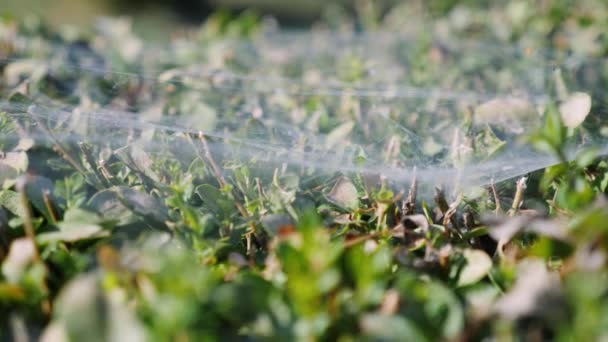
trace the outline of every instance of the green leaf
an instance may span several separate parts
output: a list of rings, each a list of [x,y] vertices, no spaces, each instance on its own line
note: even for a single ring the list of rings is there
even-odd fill
[[[343,208],[348,209],[353,209],[357,208],[359,204],[358,193],[357,189],[353,183],[349,179],[345,177],[341,177],[331,190],[327,195],[327,197],[330,201]]]
[[[203,201],[204,207],[212,211],[213,213],[222,217],[230,217],[236,208],[234,203],[226,194],[215,187],[211,185],[207,184],[203,184],[196,187],[195,192]]]
[[[4,207],[13,214],[21,218],[25,217],[25,210],[21,203],[21,199],[19,193],[9,190],[0,190],[0,206]]]
[[[168,210],[165,205],[155,198],[145,193],[128,187],[121,186],[111,188],[117,195],[120,201],[128,208],[136,214],[153,220],[159,223],[163,223],[168,220]]]
[[[96,239],[109,236],[110,232],[105,230],[99,225],[89,223],[65,222],[66,223],[59,223],[60,231],[54,232],[49,232],[38,234],[36,238],[36,241],[41,244],[47,244],[61,241],[66,242],[73,242],[91,239]]]
[[[548,142],[556,149],[561,148],[564,144],[567,132],[565,127],[562,122],[561,118],[557,109],[553,106],[548,106],[547,110],[545,114],[546,119],[543,133]]]
[[[18,111],[25,111],[29,105],[33,102],[31,98],[18,91],[10,95],[9,100],[10,103],[18,108]]]
[[[28,199],[32,204],[49,222],[55,222],[54,216],[60,214],[56,212],[54,214],[51,210],[57,211],[60,206],[60,199],[55,196],[55,189],[53,181],[45,177],[31,175],[27,177],[27,181],[25,189]],[[52,208],[48,207],[52,205]]]
[[[430,295],[425,305],[425,313],[430,317],[432,322],[441,322],[441,337],[448,339],[454,339],[461,333],[465,325],[465,312],[456,294],[449,288],[437,282],[432,282],[427,284]]]
[[[86,208],[92,210],[105,219],[117,220],[119,225],[124,225],[134,221],[134,216],[131,211],[121,202],[116,192],[112,190],[102,190],[91,197],[87,203]]]
[[[0,179],[2,183],[0,185],[1,186],[6,189],[13,185],[18,177],[26,171],[29,163],[27,154],[24,152],[7,152],[5,153],[0,153]]]
[[[55,316],[56,323],[61,325],[69,339],[75,341],[105,341],[109,340],[113,341],[126,339],[130,341],[146,341],[146,336],[142,325],[132,311],[120,302],[120,297],[107,296],[101,288],[99,276],[93,272],[78,277],[71,281],[61,292],[56,301]]]
[[[384,341],[428,341],[426,337],[412,322],[401,316],[389,316],[378,314],[366,314],[361,318],[360,323],[361,328],[364,335],[371,339],[380,339]]]
[[[159,181],[159,176],[152,170],[153,162],[152,158],[146,153],[143,149],[136,145],[132,145],[130,151],[130,155],[131,159],[135,165],[134,164],[135,169],[144,174],[151,179],[155,181]]]
[[[110,232],[109,230],[104,229],[104,222],[102,218],[91,212],[78,208],[71,208],[65,213],[63,221],[58,223],[59,231],[41,233],[37,235],[36,239],[38,243],[45,244],[60,241],[69,242],[73,242],[82,240],[93,239],[109,236]]]
[[[598,148],[587,148],[580,151],[579,152],[576,157],[576,163],[582,168],[584,168],[592,164],[601,154],[601,150]]]
[[[466,261],[466,265],[460,271],[457,285],[461,287],[476,283],[486,276],[492,268],[492,260],[483,250],[467,249],[463,251],[463,255]]]

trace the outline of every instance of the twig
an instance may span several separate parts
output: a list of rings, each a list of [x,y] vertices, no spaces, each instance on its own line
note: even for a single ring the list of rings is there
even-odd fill
[[[415,214],[416,210],[416,206],[417,188],[418,184],[416,175],[416,171],[415,169],[411,185],[407,197],[402,203],[401,212],[402,210],[402,216],[406,216]]]
[[[497,215],[501,213],[502,213],[502,209],[499,197],[497,193],[496,186],[493,178],[491,181],[490,188],[490,189],[494,198],[495,206],[495,212]]]
[[[263,211],[265,211],[265,208],[263,199],[266,198],[261,182],[259,177],[256,177],[255,180],[256,186],[260,200],[260,206]]]
[[[56,142],[53,146],[53,150],[76,169],[79,173],[86,177],[86,171],[68,154],[66,150],[57,143]]]
[[[57,211],[50,198],[50,193],[48,189],[44,191],[43,192],[43,200],[46,207],[53,221],[52,223],[55,224],[57,223],[59,219],[59,215]]]
[[[461,203],[463,198],[462,194],[459,194],[454,202],[450,205],[448,209],[445,213],[443,220],[443,225],[447,228],[449,223],[451,223],[453,227],[454,231],[456,231],[460,238],[462,235],[460,232],[455,215],[457,212],[458,208]]]
[[[201,142],[203,149],[202,155],[200,154],[200,150],[195,146],[189,134],[185,136],[193,146],[198,154],[200,159],[208,162],[216,179],[222,188],[227,188],[228,183],[227,183],[222,174],[220,169],[214,159],[212,155],[205,136],[203,132],[199,132],[198,137]],[[235,196],[234,204],[237,208],[243,217],[248,217],[250,216],[246,209],[237,201]]]
[[[443,190],[439,187],[435,187],[435,193],[434,200],[441,212],[441,213],[445,215],[445,214],[449,208],[449,204],[445,198],[445,194]]]
[[[207,140],[203,132],[199,132],[198,137],[202,144],[203,148],[203,156],[198,156],[203,160],[207,160],[218,182],[223,188],[227,188],[228,183],[227,183],[222,174],[220,169],[215,161],[213,157],[210,149],[208,145]],[[254,256],[254,252],[252,248],[252,237],[255,238],[256,226],[254,222],[249,223],[250,230],[247,234],[246,238],[247,248],[247,254],[252,257]],[[234,198],[234,203],[237,209],[243,217],[247,218],[251,216],[245,208],[237,199],[237,197],[233,191],[232,194]],[[193,143],[189,135],[187,135],[191,143]],[[198,154],[200,149],[195,148]]]
[[[41,257],[35,241],[35,231],[32,220],[32,213],[26,191],[27,177],[29,176],[22,176],[16,184],[17,191],[20,193],[21,204],[23,208],[24,212],[24,229],[27,237],[31,242],[34,247],[34,260],[37,262],[42,263]]]
[[[508,216],[514,216],[519,210],[523,203],[524,198],[524,194],[528,177],[524,176],[517,180],[516,185],[516,190],[515,194],[511,208],[508,213]]]
[[[38,117],[35,113],[29,111],[29,112],[36,122],[36,123],[53,142],[53,150],[61,156],[65,160],[70,164],[80,173],[86,178],[86,172],[78,162],[72,158],[66,150],[60,145],[58,141],[54,135]]]
[[[227,183],[223,177],[220,169],[216,163],[212,155],[205,136],[201,131],[198,136],[202,144],[203,148],[203,153],[205,158],[210,165],[215,176],[222,187],[226,187]]]
[[[107,167],[106,165],[106,161],[104,159],[100,159],[98,163],[98,169],[99,171],[107,181],[110,185],[118,185],[120,184],[115,181],[115,178],[111,173]]]
[[[376,237],[380,236],[380,232],[374,232],[369,234],[361,236],[348,240],[344,242],[344,248],[350,248],[360,243]]]
[[[111,186],[111,185],[104,176],[99,170],[99,167],[93,158],[92,153],[88,146],[82,142],[78,142],[78,146],[82,153],[84,157],[84,159],[89,165],[99,182],[102,186],[107,187]]]
[[[45,271],[45,275],[49,273],[45,263],[43,261],[39,250],[36,241],[35,231],[32,219],[32,212],[26,192],[27,179],[27,175],[19,178],[16,184],[16,188],[20,194],[21,204],[24,211],[24,228],[26,236],[32,245],[34,262],[42,266]],[[52,305],[49,299],[42,300],[42,311],[49,316],[52,310]],[[49,290],[45,276],[42,282],[42,289],[48,294]]]

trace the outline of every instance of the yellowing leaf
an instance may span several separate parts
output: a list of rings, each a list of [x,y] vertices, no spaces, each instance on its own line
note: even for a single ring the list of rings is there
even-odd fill
[[[357,190],[353,183],[347,178],[343,177],[338,181],[327,196],[329,200],[340,206],[344,208],[356,208],[359,203]]]
[[[35,251],[35,247],[31,240],[27,238],[19,238],[12,242],[9,253],[2,265],[2,273],[10,283],[17,283],[20,279],[29,264],[34,261]]]
[[[492,268],[492,260],[483,250],[467,249],[463,253],[467,263],[461,271],[458,281],[458,286],[465,286],[476,283],[485,277]]]
[[[483,103],[476,107],[474,113],[474,117],[476,125],[494,125],[515,133],[521,133],[529,123],[538,120],[539,116],[537,110],[531,103],[524,99],[514,98],[496,98]]]
[[[331,148],[335,146],[349,135],[353,129],[355,125],[354,121],[349,121],[344,123],[337,127],[328,134],[326,144],[327,148]]]
[[[559,107],[559,109],[564,125],[570,128],[575,128],[579,126],[585,119],[590,112],[592,103],[590,95],[581,92],[577,92],[570,95]]]

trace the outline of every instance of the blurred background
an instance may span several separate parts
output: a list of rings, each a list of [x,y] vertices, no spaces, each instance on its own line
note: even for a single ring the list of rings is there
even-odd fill
[[[214,15],[214,20],[206,21],[219,28],[224,36],[229,32],[240,34],[262,27],[272,29],[277,26],[287,29],[305,29],[323,27],[338,31],[368,32],[377,30],[405,32],[425,38],[431,28],[435,36],[457,36],[468,39],[482,39],[510,44],[515,42],[531,43],[535,46],[572,52],[582,55],[608,56],[608,0],[0,0],[0,16],[9,16],[21,21],[29,17],[42,18],[57,30],[64,32],[89,32],[98,17],[126,17],[127,28],[146,41],[163,41],[195,30],[182,30],[186,28],[198,28],[209,16]],[[75,26],[80,30],[71,30],[70,26]],[[228,23],[236,23],[232,29]]]
[[[85,27],[96,17],[122,15],[132,17],[135,29],[138,33],[148,37],[157,35],[159,28],[170,25],[176,28],[184,26],[200,24],[207,16],[216,11],[221,10],[236,14],[246,11],[250,11],[262,17],[270,16],[276,19],[281,26],[293,28],[305,28],[327,15],[335,15],[336,9],[348,15],[354,13],[360,8],[373,6],[375,11],[383,11],[402,1],[395,0],[335,0],[331,1],[323,0],[303,0],[299,1],[289,0],[2,0],[0,6],[0,12],[17,17],[22,17],[33,14],[45,18],[53,25],[60,25],[67,24]],[[440,1],[447,5],[457,2],[452,0]]]

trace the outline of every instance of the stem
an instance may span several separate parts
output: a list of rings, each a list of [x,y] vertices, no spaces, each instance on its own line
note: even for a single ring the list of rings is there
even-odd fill
[[[443,226],[447,228],[451,222],[453,230],[457,234],[459,238],[462,238],[462,235],[458,226],[458,222],[457,222],[455,214],[457,213],[458,208],[461,203],[463,199],[462,194],[459,194],[454,202],[450,205],[448,209],[445,213],[443,220]]]
[[[26,236],[31,242],[34,247],[34,258],[36,262],[42,263],[41,257],[35,241],[35,231],[32,219],[32,213],[28,198],[25,190],[27,182],[26,176],[22,176],[17,182],[16,187],[20,195],[21,203],[24,210],[24,228]]]
[[[416,206],[417,188],[418,184],[415,169],[411,185],[408,194],[407,198],[402,202],[402,216],[405,216],[414,214],[416,210]]]
[[[55,224],[59,221],[59,216],[55,207],[51,201],[50,198],[50,193],[48,190],[44,190],[46,191],[43,191],[43,200],[46,207],[50,214],[51,218],[53,222],[51,223]]]
[[[445,194],[444,192],[441,188],[437,187],[435,189],[435,194],[434,199],[441,212],[445,215],[445,214],[449,208],[449,206],[446,199],[445,198]]]
[[[104,176],[99,170],[99,167],[95,161],[90,150],[87,145],[82,142],[78,142],[78,146],[81,151],[83,155],[85,160],[93,171],[97,178],[99,183],[104,187],[108,187],[112,185],[107,180]]]
[[[223,177],[220,169],[214,159],[212,155],[206,139],[204,134],[201,131],[199,134],[199,139],[202,143],[204,156],[207,161],[210,165],[214,174],[217,179],[219,184],[224,187],[228,184]]]
[[[21,204],[24,210],[25,215],[24,220],[24,228],[26,236],[30,241],[33,247],[34,254],[33,256],[34,262],[42,266],[47,276],[49,272],[46,265],[43,261],[39,250],[36,241],[35,231],[32,218],[33,217],[26,191],[27,180],[27,176],[23,176],[17,181],[16,188],[20,194]],[[48,298],[43,300],[41,304],[42,310],[45,314],[50,315],[52,310],[52,306],[51,302]],[[46,276],[45,276],[42,281],[41,285],[44,292],[49,293]]]
[[[222,188],[226,188],[227,183],[223,177],[220,169],[214,159],[212,155],[209,147],[207,141],[203,132],[199,132],[198,137],[202,144],[203,148],[203,154],[201,155],[200,151],[194,144],[190,135],[186,135],[188,141],[192,144],[200,159],[204,161],[208,162],[217,181]],[[234,202],[236,207],[239,211],[243,217],[250,217],[250,216],[246,209],[236,199],[233,192],[232,194],[235,198]]]
[[[32,115],[36,123],[49,138],[54,142],[53,146],[53,150],[61,156],[65,160],[70,164],[80,173],[86,178],[86,172],[78,162],[72,158],[66,150],[61,146],[56,138],[53,134],[39,118],[36,114],[31,111],[27,112]]]
[[[493,195],[495,204],[495,211],[496,215],[502,213],[502,209],[499,197],[497,193],[496,186],[493,178],[490,185],[490,189]]]
[[[360,243],[368,240],[374,238],[381,236],[380,232],[374,232],[369,234],[358,237],[348,240],[344,242],[344,248],[350,248]]]
[[[516,184],[516,191],[511,208],[509,211],[508,215],[510,216],[514,216],[519,210],[519,209],[523,203],[524,197],[524,193],[526,188],[527,178],[526,176],[519,178]]]

